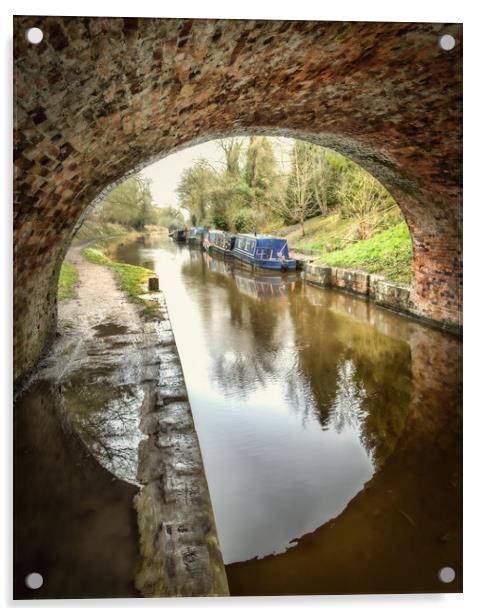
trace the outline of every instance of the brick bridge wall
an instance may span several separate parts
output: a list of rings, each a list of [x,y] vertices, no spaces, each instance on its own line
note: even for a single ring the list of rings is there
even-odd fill
[[[400,204],[412,234],[414,251],[412,302],[420,315],[457,325],[461,323],[461,109],[462,29],[460,25],[381,23],[297,22],[217,20],[27,17],[14,17],[14,203],[14,345],[14,378],[25,376],[48,345],[56,322],[56,286],[60,265],[76,227],[81,223],[88,205],[131,172],[182,147],[224,135],[260,134],[294,136],[331,147],[361,164],[384,184]],[[458,43],[452,52],[443,52],[438,46],[438,36],[450,32]],[[39,45],[29,44],[24,35],[27,28],[41,27],[45,37]]]

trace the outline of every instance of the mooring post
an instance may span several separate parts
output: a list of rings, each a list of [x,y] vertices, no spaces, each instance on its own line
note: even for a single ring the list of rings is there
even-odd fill
[[[148,282],[148,290],[151,291],[159,291],[159,281],[158,277],[149,277]]]

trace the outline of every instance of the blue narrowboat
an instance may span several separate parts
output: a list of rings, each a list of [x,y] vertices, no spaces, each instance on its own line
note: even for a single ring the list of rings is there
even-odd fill
[[[210,254],[217,252],[227,256],[232,256],[231,252],[234,246],[236,236],[224,231],[218,230],[209,230],[203,241],[204,250]]]
[[[212,229],[208,231],[203,240],[203,247],[205,251],[209,254],[213,253],[216,242],[220,243],[222,237],[224,232],[220,230]]]
[[[189,230],[187,237],[187,243],[191,245],[195,245],[202,246],[205,229],[204,227],[194,227]]]
[[[296,269],[296,260],[289,258],[288,244],[286,239],[273,237],[268,235],[255,235],[241,234],[236,237],[235,245],[232,252],[234,256],[244,262],[260,268],[276,270],[292,270]]]

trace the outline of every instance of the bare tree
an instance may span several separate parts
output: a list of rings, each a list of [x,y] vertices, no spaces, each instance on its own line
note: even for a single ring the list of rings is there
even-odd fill
[[[305,142],[295,141],[294,145],[291,152],[291,169],[288,179],[286,194],[285,198],[277,200],[273,205],[272,209],[286,220],[295,221],[301,225],[302,236],[305,236],[305,221],[312,215],[316,213],[318,206],[316,198],[313,189],[313,181],[315,170],[315,159],[313,150],[314,146]]]
[[[240,159],[242,147],[242,143],[239,139],[233,138],[227,138],[218,140],[218,144],[224,155],[225,173],[235,176],[240,176]]]
[[[317,154],[314,166],[315,178],[313,185],[314,196],[319,208],[321,215],[325,216],[328,212],[328,192],[330,180],[330,170],[325,150],[320,148],[320,150]]]

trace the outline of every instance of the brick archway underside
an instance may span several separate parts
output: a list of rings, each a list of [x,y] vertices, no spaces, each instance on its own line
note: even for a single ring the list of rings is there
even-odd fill
[[[462,25],[425,24],[97,18],[15,17],[14,22],[14,346],[14,375],[17,380],[30,371],[48,344],[56,324],[56,286],[61,260],[88,206],[106,190],[135,169],[187,145],[229,134],[271,134],[302,137],[339,151],[362,165],[383,183],[399,203],[411,231],[414,249],[411,307],[421,316],[451,325],[461,326],[462,112]],[[24,32],[33,25],[42,28],[45,37],[39,45],[28,44]],[[452,52],[443,52],[438,46],[438,36],[450,32],[458,42]]]

